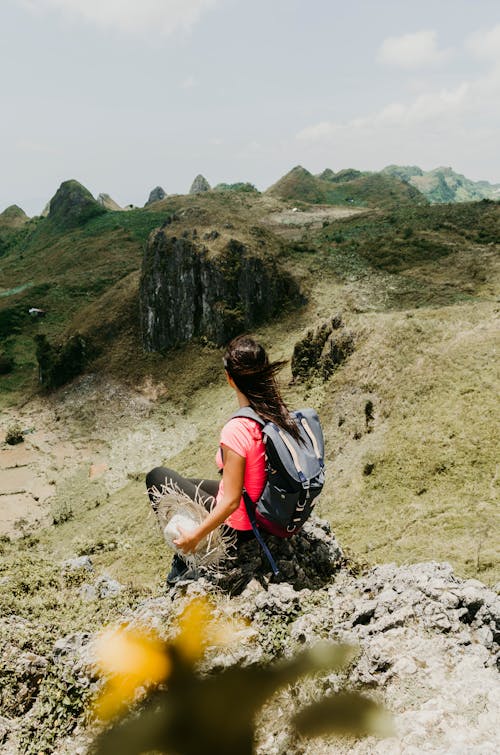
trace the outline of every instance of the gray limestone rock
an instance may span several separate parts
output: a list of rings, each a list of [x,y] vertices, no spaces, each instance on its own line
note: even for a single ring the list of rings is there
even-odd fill
[[[81,556],[65,560],[61,565],[61,573],[64,580],[67,585],[77,585],[82,583],[94,570],[92,562],[89,556]]]
[[[122,584],[106,575],[101,575],[94,584],[86,583],[82,584],[80,588],[80,597],[87,602],[114,597],[120,594],[124,588]]]
[[[193,182],[189,191],[189,194],[197,194],[205,192],[210,190],[210,185],[204,176],[199,173],[195,178]]]
[[[269,562],[257,540],[253,539],[240,545],[237,559],[222,565],[219,573],[206,575],[208,579],[224,591],[232,595],[239,595],[249,583],[255,580],[266,586],[269,592],[257,596],[256,604],[276,594],[289,600],[294,591],[308,589],[316,589],[325,585],[340,568],[343,563],[343,553],[330,528],[328,522],[313,516],[302,529],[293,538],[283,539],[262,533],[280,572],[277,576],[273,575]],[[274,589],[280,584],[278,594]]]
[[[358,653],[344,674],[315,677],[300,687],[300,695],[284,692],[283,715],[266,717],[255,748],[257,754],[296,752],[287,722],[298,706],[336,691],[346,682],[351,686],[368,684],[394,715],[396,735],[390,740],[353,740],[344,751],[358,755],[416,755],[423,750],[434,755],[494,755],[500,750],[498,657],[500,637],[500,602],[497,594],[478,581],[457,578],[448,564],[429,563],[401,566],[386,564],[373,568],[356,577],[342,567],[342,554],[326,523],[312,519],[301,538],[277,542],[269,537],[269,544],[279,563],[291,567],[291,578],[275,581],[254,542],[242,555],[244,563],[229,565],[227,587],[234,597],[221,596],[221,580],[207,576],[127,609],[123,618],[128,625],[155,628],[165,639],[172,635],[177,618],[194,596],[210,595],[217,619],[224,624],[235,618],[244,618],[246,626],[233,646],[210,648],[203,663],[203,672],[217,671],[235,664],[245,665],[293,655],[302,647],[324,640],[356,645]],[[57,640],[51,659],[0,642],[0,647],[9,675],[12,705],[20,700],[17,710],[9,708],[9,714],[19,724],[45,714],[43,708],[38,712],[26,690],[36,697],[39,681],[50,664],[63,685],[69,680],[84,690],[94,690],[95,636],[80,632]],[[29,625],[23,620],[0,616],[0,634],[12,636],[13,631],[29,633]],[[319,739],[306,743],[308,755],[320,755],[334,750],[330,740]],[[0,738],[11,744],[10,721],[0,720]],[[95,585],[109,585],[114,581],[103,577]],[[76,752],[77,745],[67,741],[67,752]],[[21,707],[30,700],[30,709]]]
[[[253,252],[245,245],[232,238],[218,254],[209,254],[208,250],[191,239],[171,236],[161,229],[151,235],[144,254],[140,287],[140,301],[143,344],[147,351],[167,350],[201,335],[217,345],[225,344],[231,337],[279,314],[289,303],[301,303],[303,299],[296,282],[288,273],[280,269],[273,259]]]
[[[107,210],[112,211],[123,211],[123,208],[114,200],[112,198],[109,194],[105,193],[100,193],[97,198],[97,202],[103,207]]]
[[[62,561],[61,568],[63,573],[74,572],[82,570],[89,573],[93,572],[93,566],[92,561],[89,556],[86,555],[82,556],[76,557]]]
[[[102,599],[107,598],[114,597],[122,592],[124,588],[122,584],[115,580],[105,575],[103,575],[96,580],[95,586],[98,598]]]
[[[167,195],[164,189],[160,186],[156,186],[155,188],[151,190],[150,194],[145,206],[147,206],[155,202],[163,200]]]

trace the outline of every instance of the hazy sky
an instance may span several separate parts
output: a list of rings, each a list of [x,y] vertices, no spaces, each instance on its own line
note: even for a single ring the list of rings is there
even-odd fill
[[[186,193],[196,173],[202,172],[211,184],[247,180],[263,190],[298,163],[313,172],[350,167],[377,170],[390,163],[417,164],[426,169],[446,164],[472,178],[500,182],[500,0],[299,0],[5,0],[0,0],[1,117],[0,122],[0,210],[15,202],[30,214],[38,214],[63,180],[76,177],[96,195],[105,191],[121,204],[145,202],[151,188],[160,183],[168,193]]]

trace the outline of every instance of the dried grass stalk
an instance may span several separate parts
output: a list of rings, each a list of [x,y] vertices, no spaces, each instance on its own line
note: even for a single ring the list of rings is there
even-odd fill
[[[195,500],[191,499],[187,494],[176,485],[166,481],[159,490],[156,486],[147,491],[153,496],[152,505],[158,522],[167,543],[171,548],[172,544],[164,531],[173,517],[179,515],[190,520],[197,526],[202,523],[209,513],[202,498],[199,493],[200,486],[196,489]],[[219,526],[205,537],[199,544],[195,552],[188,555],[178,551],[184,560],[191,566],[195,568],[203,567],[216,570],[221,561],[235,557],[230,553],[236,542],[236,533],[229,530],[223,526]],[[216,505],[213,497],[210,510]]]

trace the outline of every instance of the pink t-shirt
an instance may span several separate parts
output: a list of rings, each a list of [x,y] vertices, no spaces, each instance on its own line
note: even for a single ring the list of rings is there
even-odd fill
[[[246,460],[244,476],[244,486],[250,497],[254,501],[258,499],[264,487],[266,478],[265,467],[265,449],[262,439],[262,435],[260,427],[255,421],[244,417],[237,417],[228,421],[222,429],[220,437],[220,443],[229,448]],[[237,530],[248,530],[253,528],[246,512],[243,496],[238,507],[227,519],[225,523]],[[222,479],[220,484],[216,500],[218,503],[222,499],[224,492]],[[221,452],[220,447],[216,456],[216,462],[219,469],[223,468]]]

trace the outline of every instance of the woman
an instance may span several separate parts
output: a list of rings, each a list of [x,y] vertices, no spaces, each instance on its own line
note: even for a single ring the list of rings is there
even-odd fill
[[[265,451],[260,427],[256,421],[245,417],[236,417],[229,420],[222,429],[220,437],[220,447],[216,457],[216,464],[222,472],[222,481],[188,479],[165,467],[157,467],[149,473],[146,479],[148,490],[154,487],[161,489],[162,485],[176,486],[194,500],[197,494],[210,513],[200,525],[190,532],[179,529],[181,535],[173,542],[179,550],[186,554],[193,553],[203,538],[223,523],[236,538],[236,545],[253,537],[252,526],[247,514],[242,494],[243,487],[254,502],[259,499],[265,484]],[[249,336],[240,336],[230,342],[223,360],[227,381],[236,394],[239,407],[251,406],[264,420],[271,421],[298,439],[299,433],[280,394],[275,376],[285,362],[270,362],[264,348]],[[179,556],[175,556],[167,581],[170,585],[182,577],[187,578],[188,565]]]

